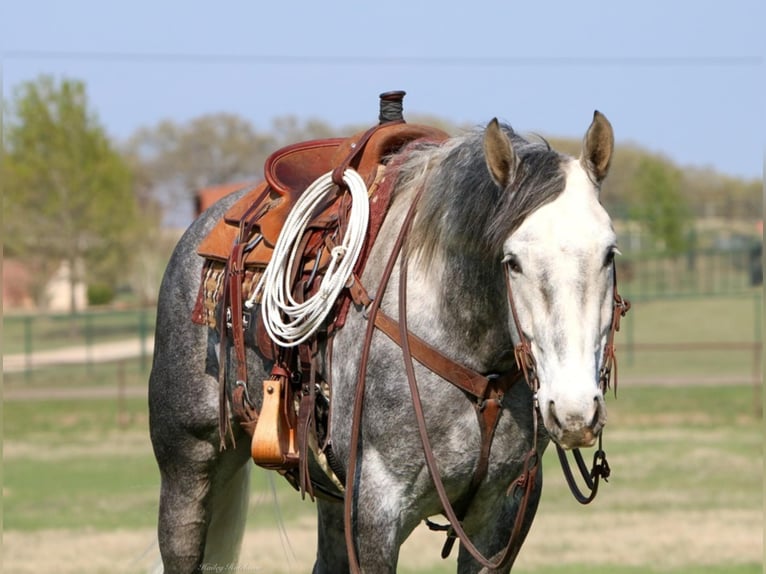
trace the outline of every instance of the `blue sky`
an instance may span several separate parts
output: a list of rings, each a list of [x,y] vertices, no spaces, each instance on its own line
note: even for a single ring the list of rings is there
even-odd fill
[[[405,113],[433,114],[460,123],[483,124],[496,115],[519,130],[581,138],[596,108],[610,117],[619,142],[633,142],[665,155],[682,165],[710,166],[734,176],[763,177],[765,100],[764,33],[766,3],[759,0],[700,1],[684,0],[545,2],[486,1],[436,2],[394,0],[372,3],[344,1],[159,1],[104,2],[77,0],[0,0],[0,42],[4,98],[19,84],[44,73],[85,80],[92,106],[111,135],[122,141],[138,128],[166,118],[183,121],[202,114],[223,111],[239,114],[265,130],[276,115],[322,119],[336,126],[376,122],[379,92],[406,89]]]

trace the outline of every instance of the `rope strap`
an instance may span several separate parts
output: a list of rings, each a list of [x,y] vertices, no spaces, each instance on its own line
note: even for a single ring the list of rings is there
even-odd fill
[[[317,210],[331,193],[337,193],[337,187],[332,179],[333,172],[329,172],[320,177],[306,189],[290,212],[277,240],[272,258],[252,295],[245,304],[249,309],[253,307],[258,296],[262,294],[262,316],[265,329],[272,341],[282,347],[294,347],[308,340],[320,327],[331,310],[342,289],[347,285],[364,243],[369,219],[369,201],[364,180],[355,170],[348,168],[343,175],[343,180],[351,194],[352,203],[347,228],[341,243],[332,248],[330,262],[317,292],[300,303],[292,295],[292,271],[300,262],[302,245],[301,241]]]

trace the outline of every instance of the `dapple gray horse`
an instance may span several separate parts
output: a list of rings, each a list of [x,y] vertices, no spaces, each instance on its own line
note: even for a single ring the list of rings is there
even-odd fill
[[[593,446],[606,421],[606,409],[598,378],[612,316],[613,272],[616,238],[609,216],[599,201],[599,187],[607,174],[613,148],[612,128],[604,116],[596,111],[578,159],[559,153],[542,140],[529,141],[495,120],[483,129],[436,144],[423,143],[408,150],[397,176],[391,207],[367,262],[362,283],[375,294],[393,242],[416,195],[421,191],[407,244],[407,319],[409,330],[458,363],[483,374],[502,373],[514,367],[514,348],[519,339],[509,301],[510,284],[521,329],[536,359],[539,384],[536,412],[528,385],[515,383],[503,397],[486,474],[461,524],[483,556],[493,557],[506,546],[520,502],[506,492],[534,443],[541,454],[551,439],[565,448]],[[161,474],[158,539],[166,573],[188,573],[235,565],[245,524],[251,463],[248,438],[236,427],[237,448],[220,449],[218,383],[206,367],[217,360],[215,336],[189,320],[199,285],[202,260],[196,253],[197,245],[235,199],[223,199],[192,224],[179,243],[169,263],[160,292],[154,360],[149,389],[151,437]],[[353,497],[353,538],[362,572],[395,573],[401,545],[421,520],[444,511],[424,459],[400,347],[378,331],[371,342]],[[469,488],[479,456],[480,432],[474,407],[465,393],[416,362],[414,366],[434,455],[450,501],[458,499]],[[333,348],[331,445],[341,465],[348,462],[352,412],[367,318],[363,309],[351,309],[345,327],[337,333]],[[336,574],[350,570],[344,536],[343,504],[318,498],[318,547],[314,572]],[[262,380],[269,377],[270,364],[250,349],[248,353],[250,394],[256,397]],[[536,513],[543,480],[539,471],[512,554],[517,553]],[[398,316],[398,266],[379,305],[390,317]],[[479,572],[483,567],[460,544],[458,572]],[[510,571],[511,561],[497,571]]]

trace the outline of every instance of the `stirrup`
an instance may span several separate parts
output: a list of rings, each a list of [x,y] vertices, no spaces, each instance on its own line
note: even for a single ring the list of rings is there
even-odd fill
[[[295,429],[289,425],[285,409],[284,392],[285,381],[282,377],[271,379],[263,380],[263,403],[253,435],[251,445],[251,455],[255,463],[266,468],[288,468],[296,465],[298,461],[295,438]]]

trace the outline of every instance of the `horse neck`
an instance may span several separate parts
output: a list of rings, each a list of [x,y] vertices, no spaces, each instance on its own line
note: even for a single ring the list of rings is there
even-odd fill
[[[508,304],[500,263],[488,261],[482,255],[464,250],[452,249],[444,252],[441,258],[438,281],[429,289],[438,309],[431,319],[429,324],[433,323],[436,316],[451,357],[461,363],[479,372],[500,371],[510,368],[512,344],[507,317]],[[413,261],[412,266],[419,265]]]
[[[512,345],[509,329],[507,296],[500,262],[488,262],[485,255],[476,250],[472,251],[464,246],[449,246],[439,252],[435,261],[426,262],[421,260],[416,253],[409,253],[407,292],[407,320],[409,329],[455,361],[480,372],[501,371],[511,367],[512,359]],[[411,203],[413,194],[408,194],[395,200],[371,254],[365,278],[366,287],[377,289],[381,273],[391,253],[391,248]],[[383,298],[382,307],[391,317],[399,318],[399,271],[396,267]]]

